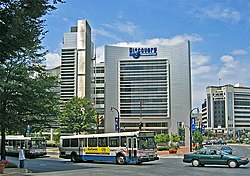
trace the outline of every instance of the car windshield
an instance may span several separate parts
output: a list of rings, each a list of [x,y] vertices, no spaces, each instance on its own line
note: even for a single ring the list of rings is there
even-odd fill
[[[138,144],[138,148],[141,149],[155,149],[156,147],[156,145],[154,137],[139,137]]]

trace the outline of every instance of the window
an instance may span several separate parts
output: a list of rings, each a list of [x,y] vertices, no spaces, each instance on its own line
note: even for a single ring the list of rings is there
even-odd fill
[[[5,146],[9,146],[9,141],[7,139],[5,142]]]
[[[122,136],[121,139],[121,147],[126,147],[126,137]]]
[[[119,138],[117,137],[110,137],[109,140],[109,147],[119,147]]]
[[[70,145],[69,139],[63,139],[63,147],[69,147],[70,146],[69,143]]]
[[[136,138],[133,138],[133,144],[134,144],[133,148],[137,148],[136,142],[137,142]]]
[[[108,145],[108,141],[107,137],[101,137],[103,138],[98,138],[98,146],[101,147],[107,147]]]
[[[78,139],[71,139],[71,147],[78,147]]]
[[[89,138],[88,141],[88,147],[97,147],[97,138]]]

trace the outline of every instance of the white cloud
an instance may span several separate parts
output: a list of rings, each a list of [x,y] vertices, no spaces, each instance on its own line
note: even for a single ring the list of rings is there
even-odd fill
[[[64,17],[63,16],[63,21],[69,21],[68,18]]]
[[[121,41],[121,38],[118,37],[112,33],[109,32],[102,28],[98,29],[93,29],[93,33],[98,34],[102,36],[103,36],[113,39],[117,41]]]
[[[48,68],[52,68],[60,65],[61,59],[59,55],[60,54],[54,53],[49,53],[45,55],[46,63],[46,67]]]
[[[196,53],[192,53],[192,65],[195,66],[200,66],[207,63],[211,60],[211,57],[207,55],[203,55]]]
[[[104,24],[104,26],[115,30],[118,30],[119,32],[127,34],[131,36],[135,35],[135,33],[139,33],[137,31],[137,26],[132,22],[125,22],[123,23],[119,22],[115,22],[111,24]]]
[[[230,53],[230,54],[235,55],[244,55],[249,53],[245,50],[239,49],[237,50],[235,50]]]
[[[233,57],[228,55],[225,55],[220,58],[220,59],[223,63],[223,65],[218,73],[218,77],[221,79],[222,79],[226,78],[230,76],[234,76],[234,72],[237,70],[235,70],[237,63]]]
[[[246,86],[250,86],[250,81],[249,72],[250,62],[248,58],[245,59],[243,58],[237,60],[233,57],[228,55],[225,55],[220,58],[220,59],[223,63],[223,65],[220,69],[218,73],[218,76],[221,80],[222,84],[233,84],[240,83]]]
[[[185,35],[180,35],[174,36],[174,37],[170,39],[164,38],[158,38],[148,39],[136,42],[122,42],[114,44],[111,45],[116,46],[125,46],[123,47],[130,46],[134,47],[153,46],[168,45],[172,45],[186,40],[190,40],[192,42],[199,42],[203,40],[202,37],[197,34],[193,34],[191,35],[183,34]],[[96,48],[97,62],[103,62],[104,60],[103,50],[103,46]]]
[[[193,9],[188,12],[192,14],[192,15],[198,18],[213,19],[221,21],[228,21],[232,23],[238,23],[241,19],[242,18],[240,12],[231,8],[225,6],[225,4],[216,4],[210,7],[200,8]]]

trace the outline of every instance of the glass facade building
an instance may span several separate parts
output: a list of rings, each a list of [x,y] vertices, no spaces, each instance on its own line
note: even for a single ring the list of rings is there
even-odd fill
[[[166,133],[170,132],[174,133],[178,132],[179,124],[189,124],[189,114],[191,107],[191,81],[190,58],[190,52],[189,41],[184,41],[175,45],[136,47],[104,46],[105,72],[105,132],[114,132],[116,129],[115,117],[117,117],[119,113],[110,111],[111,107],[115,108],[119,111],[120,131],[133,131],[139,129],[139,124],[142,123],[142,130],[152,130],[158,133]],[[188,140],[189,134],[187,129],[186,136]]]

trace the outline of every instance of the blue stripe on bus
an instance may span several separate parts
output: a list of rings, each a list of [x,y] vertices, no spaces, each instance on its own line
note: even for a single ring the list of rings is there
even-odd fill
[[[105,156],[91,155],[82,155],[81,158],[83,161],[96,161],[105,162],[109,162],[116,163],[116,156]]]
[[[90,155],[82,155],[80,156],[81,160],[86,161],[92,161],[107,162],[116,163],[116,156],[106,156]],[[139,162],[138,158],[137,157],[133,157],[133,156],[131,157],[126,157],[126,162],[129,163],[135,163]]]

